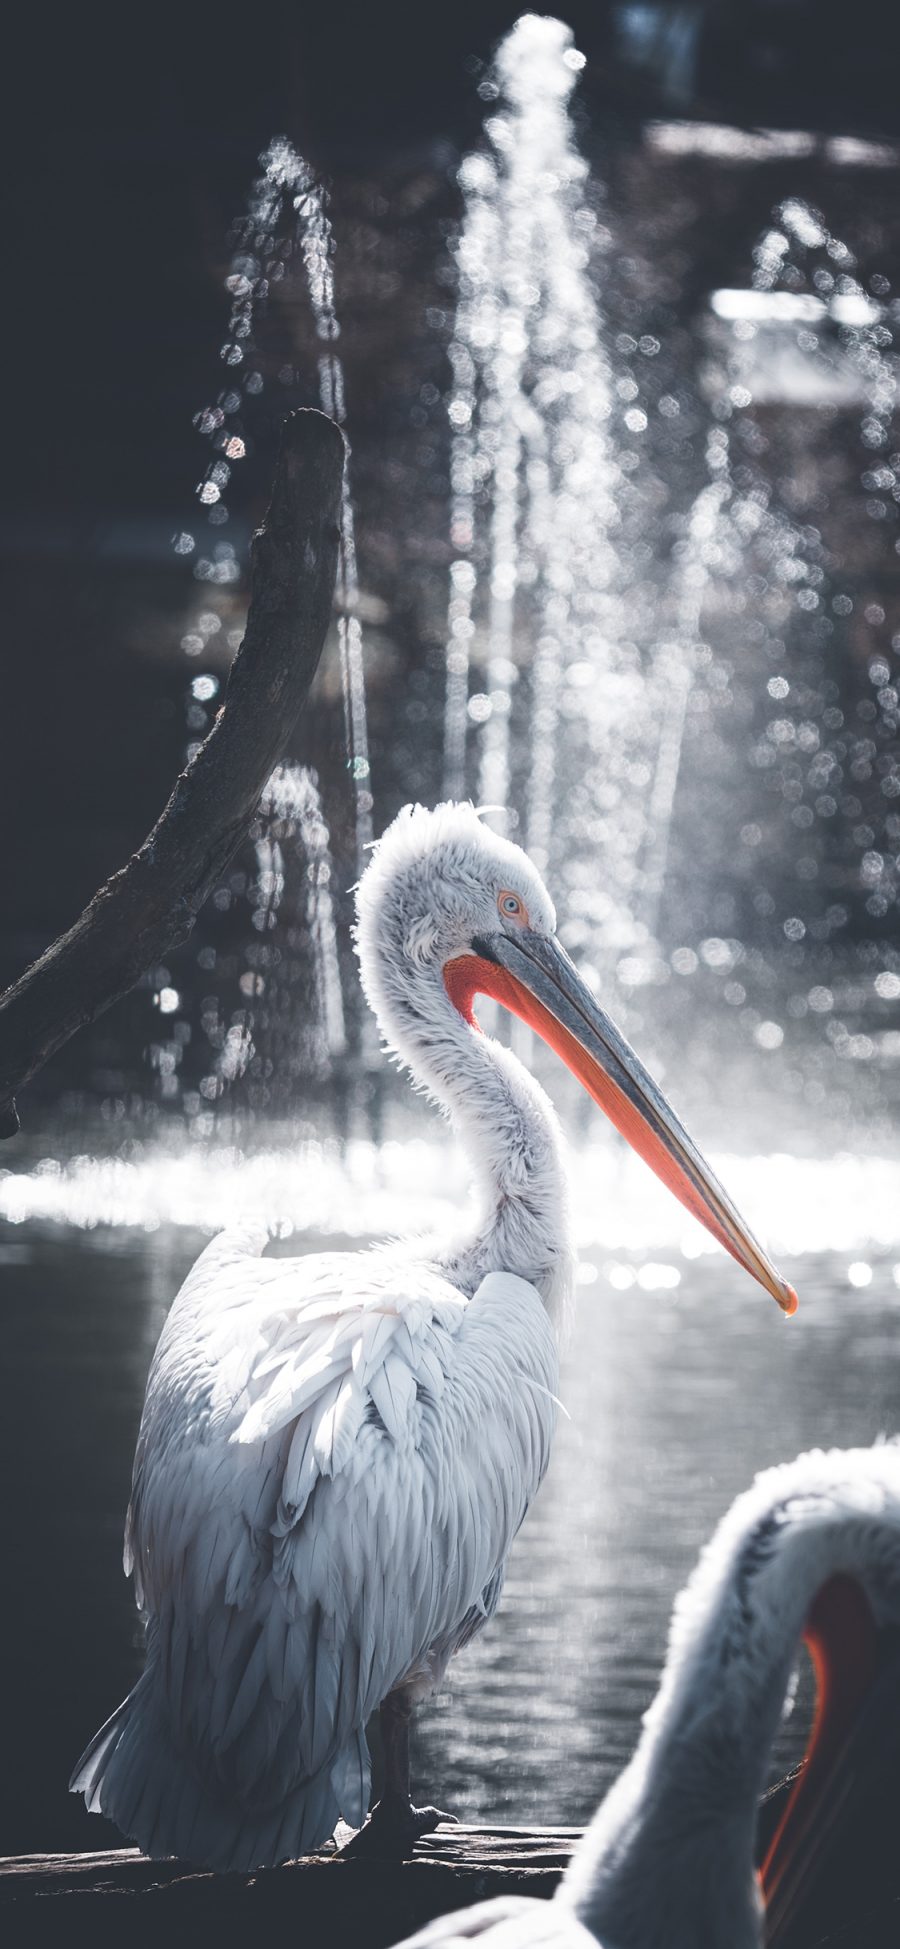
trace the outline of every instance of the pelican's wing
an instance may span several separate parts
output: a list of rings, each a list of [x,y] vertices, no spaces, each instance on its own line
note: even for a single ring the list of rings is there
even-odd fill
[[[232,1255],[217,1241],[196,1267],[166,1328],[150,1380],[137,1458],[129,1533],[142,1600],[159,1625],[171,1709],[196,1754],[205,1755],[221,1783],[269,1797],[330,1766],[345,1818],[360,1818],[367,1788],[362,1730],[371,1712],[401,1679],[429,1686],[456,1644],[497,1597],[499,1571],[548,1461],[557,1378],[555,1341],[539,1296],[529,1284],[505,1273],[491,1273],[468,1303],[437,1271],[389,1252],[272,1261]]]
[[[441,1917],[398,1945],[398,1949],[454,1949],[459,1945],[475,1941],[487,1949],[598,1949],[597,1938],[569,1911],[556,1902],[522,1897],[502,1897]]]

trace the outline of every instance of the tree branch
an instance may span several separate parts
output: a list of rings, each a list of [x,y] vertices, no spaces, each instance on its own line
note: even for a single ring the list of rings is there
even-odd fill
[[[331,609],[337,564],[338,523],[345,448],[338,426],[318,412],[304,409],[285,420],[268,512],[251,545],[251,596],[245,636],[230,671],[223,704],[204,743],[177,782],[166,807],[139,851],[98,891],[80,917],[0,999],[0,1138],[18,1130],[15,1095],[61,1045],[133,987],[144,971],[189,934],[197,914],[249,825],[267,778],[284,753],[321,655]]]

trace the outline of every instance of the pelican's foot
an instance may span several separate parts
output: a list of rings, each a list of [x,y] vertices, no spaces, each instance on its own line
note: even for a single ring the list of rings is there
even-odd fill
[[[340,1851],[342,1857],[377,1857],[403,1859],[411,1855],[418,1840],[423,1836],[434,1831],[441,1823],[458,1824],[455,1816],[430,1806],[419,1808],[392,1798],[378,1801],[364,1825]]]

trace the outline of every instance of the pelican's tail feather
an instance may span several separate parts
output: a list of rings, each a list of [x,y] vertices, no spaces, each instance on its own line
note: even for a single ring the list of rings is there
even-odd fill
[[[70,1791],[83,1793],[89,1811],[102,1813],[151,1858],[172,1856],[218,1872],[244,1872],[294,1859],[322,1845],[333,1833],[340,1817],[358,1809],[342,1807],[348,1778],[354,1776],[367,1800],[368,1756],[362,1736],[354,1734],[347,1748],[311,1779],[304,1780],[273,1804],[243,1804],[222,1783],[201,1778],[173,1738],[151,1665],[122,1704],[91,1741],[72,1775]]]
[[[83,1793],[88,1813],[101,1811],[99,1793],[104,1774],[105,1763],[118,1743],[122,1730],[122,1721],[130,1703],[130,1695],[98,1730],[83,1753],[69,1782],[69,1791]]]

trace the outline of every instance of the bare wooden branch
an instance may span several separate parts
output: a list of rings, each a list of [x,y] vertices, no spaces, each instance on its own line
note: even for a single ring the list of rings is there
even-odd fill
[[[486,1830],[444,1827],[417,1844],[413,1859],[403,1862],[318,1856],[248,1876],[208,1874],[171,1861],[151,1862],[134,1849],[82,1857],[33,1856],[0,1862],[0,1922],[4,1945],[46,1943],[70,1944],[74,1933],[86,1933],[94,1949],[127,1939],[128,1949],[193,1949],[202,1940],[222,1949],[294,1938],[314,1949],[327,1944],[386,1949],[443,1913],[500,1895],[551,1896],[571,1854],[577,1831]]]
[[[76,1855],[32,1855],[0,1860],[0,1921],[5,1949],[66,1946],[86,1931],[94,1949],[119,1948],[125,1934],[129,1949],[194,1949],[199,1941],[215,1942],[217,1949],[244,1949],[248,1941],[278,1941],[298,1933],[303,1944],[355,1944],[361,1949],[387,1949],[436,1917],[497,1896],[552,1897],[582,1831],[572,1827],[489,1829],[446,1825],[417,1843],[412,1857],[404,1862],[320,1855],[249,1875],[215,1875],[172,1860],[152,1862],[135,1849]],[[873,1848],[835,1849],[833,1861],[823,1869],[821,1897],[792,1924],[791,1949],[894,1949],[900,1925],[900,1900],[891,1822],[896,1801],[886,1791]],[[795,1780],[792,1775],[768,1794],[760,1812],[757,1859],[765,1854]]]
[[[18,1130],[15,1095],[63,1043],[133,987],[144,971],[189,934],[197,914],[248,827],[268,776],[283,755],[319,662],[331,610],[337,562],[339,512],[345,449],[339,427],[319,412],[304,409],[285,421],[268,512],[252,543],[251,597],[245,636],[231,668],[223,705],[207,738],[177,782],[166,807],[139,851],[98,891],[80,917],[0,999],[0,1137]]]

